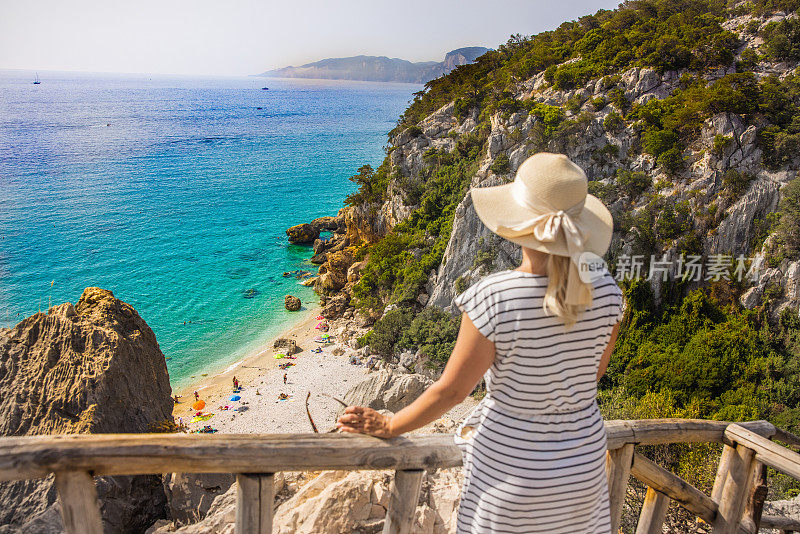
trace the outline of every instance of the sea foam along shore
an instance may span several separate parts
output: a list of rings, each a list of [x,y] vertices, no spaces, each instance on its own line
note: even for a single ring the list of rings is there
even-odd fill
[[[321,333],[316,328],[320,307],[308,309],[307,315],[302,321],[273,339],[256,353],[218,373],[204,378],[178,391],[180,398],[173,411],[176,422],[182,420],[192,431],[207,425],[223,433],[281,433],[312,432],[305,406],[306,395],[310,391],[309,410],[319,430],[324,432],[334,425],[337,412],[343,407],[333,397],[341,398],[353,386],[362,380],[368,372],[360,361],[358,365],[349,363],[354,350],[336,335],[354,327],[353,322],[343,319],[329,322],[333,343],[322,345],[313,341]],[[280,338],[293,339],[301,350],[293,359],[275,359],[274,355],[282,351],[272,349],[274,340]],[[206,405],[203,414],[214,414],[212,418],[198,423],[189,423],[196,411],[192,409],[195,390]],[[229,400],[233,395],[233,376],[242,386],[238,401]],[[285,370],[278,367],[282,362],[295,364]],[[281,393],[289,395],[287,400],[278,400]],[[322,353],[310,352],[317,347],[322,347]],[[287,383],[283,383],[283,375],[287,374]]]

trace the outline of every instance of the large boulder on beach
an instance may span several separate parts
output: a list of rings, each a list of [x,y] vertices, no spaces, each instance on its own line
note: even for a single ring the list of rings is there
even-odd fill
[[[299,298],[291,295],[286,295],[284,303],[287,310],[292,311],[297,311],[301,309],[301,302]]]
[[[313,243],[319,236],[320,231],[309,223],[298,224],[287,229],[286,232],[290,242],[296,244],[306,244]]]
[[[131,306],[115,298],[112,292],[98,288],[86,288],[76,305],[65,303],[27,318],[13,328],[0,332],[0,436],[87,433],[139,433],[174,426],[171,413],[173,406],[165,358],[151,329]],[[96,482],[106,532],[139,533],[168,512],[160,475],[129,477],[98,477]],[[53,482],[51,478],[0,484],[0,532],[56,532],[63,531]]]
[[[295,340],[287,338],[278,338],[273,344],[273,350],[279,350],[289,356],[301,352]]]

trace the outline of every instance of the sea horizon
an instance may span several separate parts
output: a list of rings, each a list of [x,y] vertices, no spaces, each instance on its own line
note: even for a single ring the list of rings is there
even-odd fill
[[[297,295],[307,311],[319,302],[314,292],[284,271],[317,271],[309,261],[310,247],[289,244],[284,232],[289,226],[338,212],[354,185],[348,180],[362,164],[379,165],[385,155],[386,135],[419,85],[401,83],[263,78],[253,76],[140,74],[0,69],[0,267],[0,327],[12,327],[26,317],[62,302],[76,302],[85,287],[96,286],[113,291],[116,297],[132,305],[151,326],[167,359],[173,388],[180,388],[203,374],[226,368],[307,315],[284,310],[283,295]],[[42,84],[32,85],[32,75],[38,72]]]

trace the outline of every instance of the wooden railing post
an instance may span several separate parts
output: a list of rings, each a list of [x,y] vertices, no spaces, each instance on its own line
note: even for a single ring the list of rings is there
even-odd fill
[[[66,534],[103,534],[103,529],[94,481],[92,476],[88,472],[80,471],[55,472],[55,482],[61,506],[61,513]]]
[[[237,492],[235,522],[235,534],[271,534],[274,502],[274,490],[273,474],[237,474]]]
[[[721,462],[719,470],[726,468],[727,473],[717,473],[716,483],[721,484],[721,490],[715,488],[714,495],[719,494],[718,511],[713,527],[714,534],[734,534],[738,529],[744,511],[746,500],[749,495],[750,489],[753,479],[753,471],[755,464],[754,451],[740,444],[736,444],[733,453],[728,453],[729,460],[726,467]]]
[[[752,526],[753,532],[758,532],[764,505],[768,492],[767,479],[767,466],[761,463],[756,461],[753,470],[753,480],[749,497],[746,502],[744,517]]]
[[[670,498],[648,486],[644,502],[637,525],[636,534],[662,534],[662,527],[666,513],[670,503]]]
[[[629,443],[617,449],[608,451],[606,459],[606,474],[608,483],[612,532],[618,532],[630,474],[630,470],[633,459],[634,448],[633,444]]]
[[[414,523],[416,508],[422,481],[424,470],[397,470],[395,474],[390,493],[390,497],[382,534],[406,534],[411,531]]]

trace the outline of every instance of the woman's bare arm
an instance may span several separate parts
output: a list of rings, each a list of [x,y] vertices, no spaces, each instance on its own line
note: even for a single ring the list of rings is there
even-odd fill
[[[611,355],[613,351],[619,330],[620,326],[619,322],[612,328],[611,336],[608,344],[601,358],[597,373],[597,380],[599,381],[601,377],[605,374]]]
[[[480,333],[466,314],[463,314],[456,344],[441,377],[433,384],[416,400],[393,416],[387,417],[369,408],[357,406],[346,407],[345,414],[338,419],[337,426],[342,432],[364,433],[382,437],[393,437],[420,427],[436,419],[460,402],[473,390],[495,359],[495,345]]]

